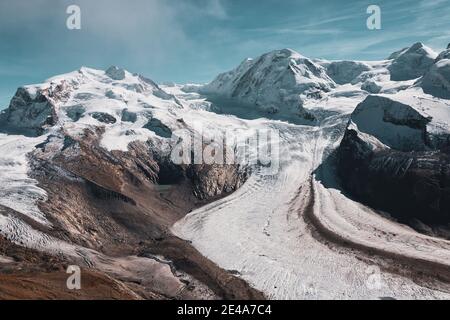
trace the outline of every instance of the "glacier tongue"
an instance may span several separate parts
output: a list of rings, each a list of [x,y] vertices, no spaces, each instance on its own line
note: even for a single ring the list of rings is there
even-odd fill
[[[46,225],[50,224],[38,207],[38,202],[47,200],[47,193],[37,185],[37,181],[27,176],[30,169],[27,157],[28,153],[34,150],[35,146],[43,142],[46,138],[45,136],[34,138],[30,138],[22,136],[0,134],[0,181],[2,186],[0,189],[0,205],[6,207],[10,208],[39,223]]]

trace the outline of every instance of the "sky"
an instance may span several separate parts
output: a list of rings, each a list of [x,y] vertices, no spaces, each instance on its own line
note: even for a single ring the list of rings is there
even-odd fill
[[[52,76],[76,70],[83,66],[104,69],[114,64],[133,72],[140,73],[158,82],[201,83],[211,81],[217,74],[235,67],[247,57],[254,57],[274,49],[291,48],[311,58],[366,60],[382,60],[392,52],[420,41],[438,51],[446,47],[450,40],[450,0],[399,0],[393,1],[357,0],[173,0],[0,0],[0,109],[7,106],[17,87],[28,84],[39,83]],[[366,25],[368,5],[377,4],[381,10],[381,30],[369,30]],[[66,21],[69,16],[66,12],[68,5],[78,5],[81,10],[81,30],[69,30],[66,26]]]

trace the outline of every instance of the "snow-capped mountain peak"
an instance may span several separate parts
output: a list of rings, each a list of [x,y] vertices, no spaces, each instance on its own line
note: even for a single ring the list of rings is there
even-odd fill
[[[391,80],[395,81],[399,81],[415,79],[420,77],[430,68],[437,56],[437,53],[430,48],[426,46],[421,42],[417,42],[410,47],[402,50],[391,55],[391,58],[394,58],[391,65],[388,67],[391,75]]]
[[[330,91],[335,85],[334,81],[328,76],[324,68],[295,51],[290,49],[283,49],[269,52],[254,59],[246,59],[235,69],[220,75],[209,84],[200,89],[204,93],[234,99],[240,103],[254,105],[260,109],[269,113],[278,113],[297,115],[302,114],[302,99],[306,97],[319,97],[321,93]]]

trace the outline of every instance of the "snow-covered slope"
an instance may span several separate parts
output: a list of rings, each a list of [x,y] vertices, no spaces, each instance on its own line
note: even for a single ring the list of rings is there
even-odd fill
[[[422,225],[423,221],[431,226],[447,225],[450,220],[450,194],[447,187],[450,176],[447,172],[450,165],[447,151],[450,146],[450,104],[448,100],[437,98],[423,93],[420,87],[412,87],[394,94],[371,95],[358,105],[352,114],[345,134],[338,151],[338,171],[345,189],[358,198],[377,208],[388,211],[395,217],[423,231],[428,229]]]
[[[434,96],[446,99],[450,99],[450,49],[447,49],[439,54],[434,63],[425,74],[418,82],[425,92]]]
[[[166,231],[173,222],[201,202],[233,191],[241,185],[247,176],[246,162],[223,164],[199,164],[171,162],[172,148],[197,133],[210,141],[224,138],[224,131],[229,128],[240,130],[239,137],[229,130],[227,137],[231,151],[238,139],[246,139],[252,132],[247,124],[238,119],[212,114],[195,108],[162,89],[152,80],[113,66],[105,71],[86,68],[52,78],[41,84],[26,86],[18,90],[9,107],[1,114],[0,157],[1,172],[0,229],[1,241],[62,257],[75,264],[99,270],[115,278],[134,279],[151,292],[157,290],[167,297],[191,296],[191,285],[197,281],[188,276],[181,282],[179,272],[163,257],[129,257],[129,249],[147,251],[150,247],[141,243],[172,236]],[[230,291],[232,276],[213,265],[214,270],[205,272],[223,273],[226,283],[218,285]],[[180,256],[192,249],[188,243],[177,240],[181,243],[176,246]],[[104,252],[112,247],[115,255],[124,255],[116,260]],[[202,289],[193,296],[207,298],[211,295]],[[186,258],[197,264],[200,256],[191,254]],[[251,291],[233,292],[239,296],[255,291]],[[157,251],[165,248],[158,242]],[[158,274],[161,269],[165,269],[163,277]],[[201,257],[203,263],[212,265]]]
[[[390,58],[394,58],[391,65],[388,67],[391,74],[391,80],[398,81],[415,79],[421,77],[430,67],[434,62],[437,55],[432,49],[419,42],[417,42],[407,49],[393,54]]]

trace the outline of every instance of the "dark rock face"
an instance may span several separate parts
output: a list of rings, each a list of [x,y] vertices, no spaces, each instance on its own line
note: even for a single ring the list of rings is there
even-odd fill
[[[431,225],[448,225],[450,221],[450,149],[439,151],[403,152],[390,149],[377,152],[372,151],[368,144],[361,140],[355,130],[347,130],[337,154],[338,172],[343,186],[350,194],[376,208],[387,211],[393,216],[403,222],[408,223],[416,219]]]
[[[148,123],[143,127],[153,132],[157,135],[164,138],[169,138],[172,136],[172,132],[170,128],[169,128],[158,119],[157,118],[153,118],[148,121]]]
[[[396,51],[389,55],[388,60],[393,60],[397,58],[402,54],[410,48],[406,47],[401,49],[397,51]]]
[[[106,113],[100,112],[93,112],[89,114],[92,116],[92,117],[100,122],[107,124],[113,124],[117,121],[115,117]]]
[[[12,99],[9,107],[5,112],[1,114],[0,119],[3,129],[8,132],[15,133],[19,133],[32,136],[37,136],[41,134],[45,127],[54,125],[57,120],[54,107],[46,92],[38,92],[34,97],[24,88],[19,88]]]
[[[447,48],[447,50],[445,50],[438,55],[435,61],[436,62],[437,62],[444,59],[450,59],[450,48]]]
[[[79,120],[84,114],[86,110],[85,109],[82,105],[73,105],[75,106],[68,107],[67,110],[67,116],[75,122]]]

